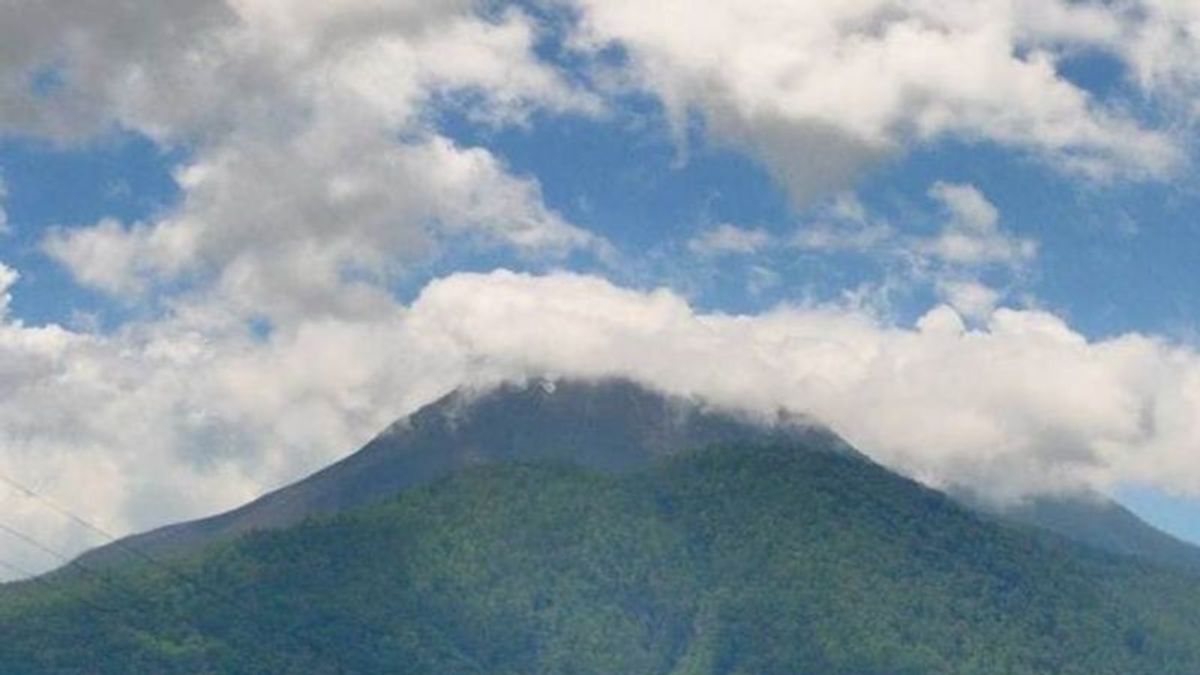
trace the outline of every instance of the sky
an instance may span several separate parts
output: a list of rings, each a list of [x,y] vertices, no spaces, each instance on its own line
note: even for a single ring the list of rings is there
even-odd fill
[[[0,2],[0,472],[114,533],[129,533],[230,508],[345,456],[391,422],[452,389],[532,376],[618,376],[747,411],[798,410],[831,427],[877,461],[935,487],[969,490],[1001,505],[1047,496],[1107,493],[1167,530],[1200,542],[1200,156],[1200,3],[1193,0],[660,0],[523,0],[201,0],[20,2]],[[17,490],[0,490],[2,521],[68,555],[104,541]],[[0,559],[36,572],[60,562],[14,538],[0,538]]]

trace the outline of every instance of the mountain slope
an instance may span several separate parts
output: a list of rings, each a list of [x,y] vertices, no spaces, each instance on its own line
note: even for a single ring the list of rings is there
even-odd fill
[[[754,419],[709,407],[697,400],[664,395],[625,380],[535,380],[524,385],[507,384],[485,392],[455,392],[401,420],[351,456],[303,480],[225,514],[162,528],[86,553],[81,560],[87,566],[126,564],[135,559],[129,548],[157,557],[187,554],[251,531],[287,527],[311,516],[328,515],[392,497],[403,490],[471,466],[501,461],[553,459],[612,472],[635,470],[683,449],[733,442],[771,442],[807,439],[853,455],[856,451],[832,434],[799,418],[782,414],[771,420]],[[1045,499],[999,512],[965,495],[957,495],[965,504],[1011,523],[1043,529],[1101,549],[1200,572],[1200,549],[1157,530],[1107,499]]]
[[[83,563],[91,565],[130,561],[125,549],[131,547],[156,557],[191,552],[249,531],[286,527],[313,515],[326,515],[394,496],[399,491],[466,467],[501,461],[555,459],[607,471],[634,470],[679,450],[726,442],[776,441],[810,436],[854,452],[832,434],[784,414],[769,423],[710,408],[699,401],[660,394],[625,380],[597,380],[539,380],[523,385],[506,384],[483,393],[456,391],[398,422],[351,456],[309,477],[230,512],[202,520],[174,525],[128,538],[118,546],[102,547],[83,556]]]
[[[155,565],[5,588],[0,600],[0,673],[475,673],[804,674],[1185,674],[1200,672],[1200,586],[1193,577],[1069,543],[1060,538],[1002,526],[904,478],[810,438],[786,443],[742,444],[673,455],[637,470],[613,473],[552,462],[495,464],[471,468],[404,491],[395,499],[280,531],[260,533],[209,550],[171,572]]]
[[[998,511],[997,515],[1009,522],[1027,525],[1059,534],[1081,543],[1118,554],[1136,557],[1200,573],[1200,548],[1182,541],[1150,525],[1126,508],[1102,495],[1083,495],[1071,497],[1043,498]]]

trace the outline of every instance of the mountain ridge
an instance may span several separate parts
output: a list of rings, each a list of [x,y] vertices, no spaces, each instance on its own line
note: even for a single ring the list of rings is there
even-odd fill
[[[1200,547],[1175,537],[1146,522],[1135,513],[1118,502],[1101,494],[1090,493],[1057,497],[1042,497],[1005,507],[981,507],[984,512],[992,514],[1009,523],[1029,526],[1057,534],[1102,550],[1163,564],[1168,564],[1200,574]]]
[[[716,443],[779,440],[813,436],[841,452],[860,454],[827,429],[797,414],[779,411],[772,417],[756,416],[748,412],[716,407],[701,399],[669,395],[619,377],[593,380],[533,378],[522,383],[505,382],[486,389],[457,389],[394,423],[359,450],[306,477],[227,512],[134,535],[83,554],[78,561],[85,565],[114,565],[129,558],[129,548],[150,556],[168,556],[197,551],[205,546],[255,530],[287,527],[311,516],[329,514],[382,499],[455,470],[483,463],[519,459],[559,459],[607,471],[624,471],[644,466],[656,458]]]
[[[392,673],[402,675],[642,674],[647,675],[996,675],[1193,675],[1200,670],[1200,587],[1196,577],[983,518],[941,493],[809,438],[792,442],[717,445],[658,458],[642,470],[609,472],[548,459],[478,464],[403,491],[394,498],[277,530],[257,531],[164,566],[142,564],[95,575],[29,583],[0,593],[0,671],[14,675],[69,674]]]
[[[457,389],[393,423],[356,452],[296,482],[266,494],[242,506],[217,515],[158,528],[86,552],[77,560],[81,565],[101,567],[126,563],[134,556],[168,557],[197,552],[207,546],[258,530],[276,529],[294,525],[309,517],[329,515],[391,497],[400,492],[470,466],[511,460],[558,460],[611,472],[630,471],[675,453],[715,444],[810,440],[829,449],[871,461],[829,429],[799,414],[781,410],[767,416],[715,406],[703,399],[666,394],[627,379],[533,378],[479,389]],[[1092,501],[1047,498],[1007,507],[989,506],[964,492],[952,496],[967,506],[1011,525],[1035,527],[1099,549],[1200,572],[1200,549],[1160,531],[1109,499],[1097,497]]]
[[[386,430],[362,450],[298,483],[216,518],[166,528],[166,547],[111,546],[63,573],[0,588],[0,672],[17,675],[51,673],[396,673],[400,675],[505,675],[632,672],[659,675],[995,675],[1193,675],[1200,670],[1200,576],[1181,568],[1074,542],[1050,531],[991,516],[873,462],[828,430],[795,416],[747,417],[622,381],[553,383],[539,380],[483,392],[456,392]]]

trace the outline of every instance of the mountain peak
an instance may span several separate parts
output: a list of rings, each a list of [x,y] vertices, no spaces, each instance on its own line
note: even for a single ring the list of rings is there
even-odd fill
[[[827,444],[833,444],[837,437],[802,416],[781,411],[770,416],[715,406],[703,398],[672,395],[624,378],[587,379],[539,377],[516,382],[508,381],[485,387],[458,389],[395,424],[361,450],[364,455],[411,454],[413,445],[430,445],[428,456],[457,457],[465,464],[509,460],[553,460],[613,471],[632,469],[677,452],[715,444],[737,442],[774,442],[821,435]]]
[[[471,466],[510,461],[548,461],[613,472],[636,471],[672,454],[715,445],[794,443],[857,455],[853,449],[833,434],[801,416],[781,411],[769,416],[717,407],[698,397],[674,396],[622,378],[586,379],[539,377],[521,381],[458,389],[398,421],[358,451],[319,472],[228,513],[135,536],[122,543],[157,555],[193,551],[220,540],[254,530],[286,527],[312,516],[327,515],[391,497],[402,491]],[[120,554],[111,546],[84,555],[90,562],[103,562]]]

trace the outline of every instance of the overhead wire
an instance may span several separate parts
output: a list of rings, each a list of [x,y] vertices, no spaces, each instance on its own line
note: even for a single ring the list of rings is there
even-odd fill
[[[118,540],[114,535],[77,515],[71,511],[12,478],[0,471],[0,482],[27,497],[37,500],[50,509],[71,520],[77,524],[109,540]]]
[[[98,580],[103,584],[122,592],[128,590],[122,588],[95,570],[70,558],[70,556],[30,535],[0,521],[0,531],[56,559],[66,567],[75,568]],[[18,581],[52,587],[46,575],[32,572],[23,566],[0,558],[0,567],[18,575]],[[121,614],[118,610],[101,604],[83,595],[78,595],[73,598],[86,606],[108,615],[116,615]],[[121,618],[122,623],[136,632],[150,634],[146,630],[134,625],[126,618]]]
[[[87,519],[10,476],[0,471],[0,482],[22,495],[35,501],[84,528],[104,538],[108,544],[164,572],[173,578],[225,604],[240,614],[254,614],[257,610],[246,605],[237,597],[215,589],[174,566],[130,544]],[[73,559],[0,522],[0,529],[36,548],[62,561],[66,566],[80,569],[89,574],[105,578],[105,576],[84,563],[77,557]],[[315,654],[327,656],[328,652],[325,646],[293,630],[285,630],[291,638]],[[356,620],[360,628],[384,638],[392,637],[392,632]]]

